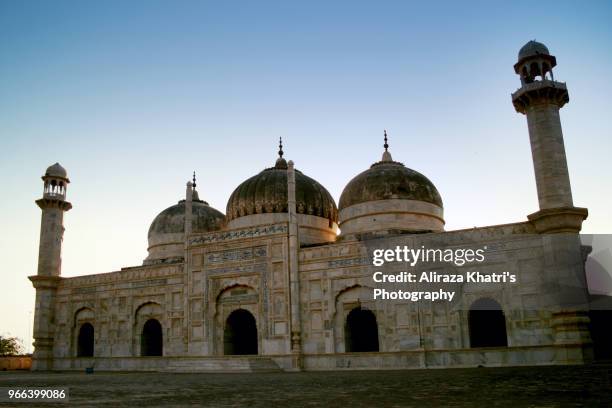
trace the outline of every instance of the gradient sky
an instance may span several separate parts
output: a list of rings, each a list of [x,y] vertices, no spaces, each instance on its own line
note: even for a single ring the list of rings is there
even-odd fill
[[[388,130],[393,158],[431,178],[443,197],[447,230],[521,221],[538,209],[526,120],[512,108],[510,93],[521,85],[513,69],[519,47],[532,38],[545,43],[558,60],[554,78],[568,83],[570,102],[561,112],[575,205],[590,208],[583,232],[612,233],[611,138],[612,3],[567,1],[459,2],[358,1],[240,2],[103,1],[0,1],[0,163],[4,198],[0,202],[0,253],[3,263],[0,303],[0,333],[28,337],[35,293],[27,277],[36,273],[40,211],[33,201],[42,195],[41,176],[48,165],[58,161],[70,172],[68,196],[74,207],[66,216],[62,275],[67,276],[105,272],[140,264],[146,256],[148,226],[158,212],[180,200],[192,171],[197,170],[199,196],[224,213],[227,198],[239,183],[275,162],[278,136],[285,140],[285,156],[295,161],[296,167],[325,185],[337,201],[346,182],[381,157],[383,128]]]

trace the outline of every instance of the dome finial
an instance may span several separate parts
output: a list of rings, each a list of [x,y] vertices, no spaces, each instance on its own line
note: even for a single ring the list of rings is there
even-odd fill
[[[287,163],[285,159],[283,157],[284,152],[283,149],[282,141],[282,137],[280,137],[279,140],[279,149],[278,153],[279,157],[276,161],[275,168],[282,169],[287,169]]]
[[[385,150],[383,153],[381,162],[389,162],[393,161],[390,153],[388,150],[389,144],[388,146],[388,141],[387,132],[385,128],[384,133],[384,144],[383,146]]]
[[[193,175],[193,179],[192,177],[193,182],[192,185],[195,190],[196,186],[196,173],[194,170]]]
[[[386,152],[387,150],[388,152],[388,146],[389,148],[387,134],[386,128],[384,131],[384,142],[385,142],[383,146],[384,146]]]

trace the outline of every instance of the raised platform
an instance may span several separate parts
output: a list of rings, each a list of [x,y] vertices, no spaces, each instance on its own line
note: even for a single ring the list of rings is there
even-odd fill
[[[205,373],[226,372],[230,373],[235,372],[251,373],[274,372],[282,372],[281,368],[270,358],[266,357],[248,357],[244,357],[198,358],[191,359],[187,358],[176,359],[171,361],[166,368],[161,371],[170,372],[200,372]]]
[[[263,356],[233,356],[211,357],[184,357],[171,356],[167,357],[110,357],[88,358],[68,358],[54,359],[54,370],[84,370],[91,367],[96,371],[144,371],[177,372],[226,373],[239,372],[245,373],[268,372],[278,372],[283,371],[272,358]]]
[[[301,355],[302,367],[295,367],[295,355],[245,356],[177,356],[155,357],[109,357],[87,358],[56,358],[53,364],[54,370],[84,370],[92,366],[95,371],[149,371],[172,372],[229,373],[247,373],[293,371],[372,370],[394,370],[436,368],[494,367],[515,366],[590,364],[592,355],[590,348],[580,344],[557,345],[487,348],[477,348],[450,350],[418,350],[391,352],[307,354]]]

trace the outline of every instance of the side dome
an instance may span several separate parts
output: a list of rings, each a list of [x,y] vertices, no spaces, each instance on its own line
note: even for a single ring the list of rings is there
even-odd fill
[[[156,217],[150,226],[148,234],[149,238],[158,234],[181,233],[185,233],[185,215],[186,207],[185,200],[181,200],[177,204],[167,208]],[[221,229],[224,219],[224,214],[217,210],[209,206],[207,202],[200,200],[192,201],[192,233],[203,233]]]
[[[438,191],[431,181],[419,172],[405,167],[402,163],[391,161],[381,161],[371,165],[369,169],[359,174],[348,183],[341,195],[339,205],[340,210],[358,204],[370,201],[393,199],[417,200],[443,207],[442,200]]]
[[[186,200],[181,200],[176,204],[167,208],[157,215],[151,224],[148,232],[149,254],[143,264],[148,264],[174,262],[183,260],[184,252]],[[197,193],[194,189],[194,196],[192,202],[192,233],[202,233],[214,231],[221,229],[224,225],[225,217],[223,213],[209,206],[207,202],[198,199]]]
[[[385,132],[385,149],[382,160],[371,165],[371,167],[354,177],[344,189],[341,195],[339,205],[339,214],[340,228],[343,235],[358,233],[383,232],[422,232],[443,231],[444,224],[442,199],[434,184],[424,175],[403,165],[402,163],[393,161],[388,150],[388,146]]]
[[[266,225],[288,221],[288,166],[286,160],[282,158],[282,148],[275,166],[264,170],[240,184],[231,195],[228,201],[226,211],[227,226],[232,229]],[[337,233],[338,210],[335,202],[330,193],[318,182],[295,169],[296,208],[300,230],[300,243],[305,244],[328,242],[335,240]]]

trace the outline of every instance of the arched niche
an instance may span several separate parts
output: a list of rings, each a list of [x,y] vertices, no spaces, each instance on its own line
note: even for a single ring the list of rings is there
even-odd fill
[[[241,309],[249,313],[253,318],[255,323],[257,340],[257,345],[261,344],[260,322],[261,318],[259,300],[259,296],[256,290],[251,286],[240,284],[235,284],[226,287],[219,291],[215,299],[215,313],[213,318],[214,344],[215,355],[224,355],[226,351],[226,330],[228,319],[232,313],[237,310]]]
[[[371,311],[378,320],[378,309],[377,305],[373,300],[373,288],[357,284],[346,287],[338,292],[334,300],[333,320],[334,324],[334,346],[336,352],[347,352],[347,319],[351,311],[358,308]]]
[[[93,309],[88,307],[80,307],[74,314],[72,329],[72,355],[79,357],[91,357],[94,355],[95,343],[95,313]]]
[[[136,309],[134,313],[134,320],[132,338],[133,355],[138,356],[144,356],[143,351],[147,353],[143,348],[143,334],[145,334],[145,324],[150,321],[154,320],[159,324],[161,335],[161,350],[165,349],[163,343],[166,337],[163,332],[163,329],[168,327],[163,308],[161,304],[150,300],[149,302],[141,303]]]

